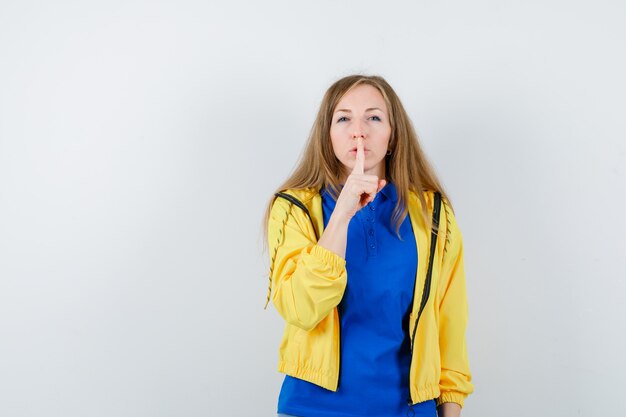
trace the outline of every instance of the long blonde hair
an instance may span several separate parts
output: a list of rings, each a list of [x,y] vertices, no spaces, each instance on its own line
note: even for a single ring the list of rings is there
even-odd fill
[[[375,87],[382,95],[387,107],[391,128],[389,147],[391,154],[385,157],[387,181],[393,183],[397,189],[398,200],[391,217],[395,223],[396,233],[399,237],[399,229],[407,214],[409,191],[414,191],[420,200],[425,223],[431,227],[431,221],[423,193],[428,190],[439,191],[450,208],[451,204],[432,167],[419,144],[416,132],[398,96],[382,76],[352,75],[339,79],[329,87],[323,98],[309,136],[303,155],[291,175],[275,191],[280,192],[289,189],[326,188],[336,201],[339,194],[342,165],[334,153],[330,136],[330,130],[333,114],[338,103],[345,94],[357,85],[366,84]],[[273,194],[267,205],[263,225],[264,244],[267,245],[267,228],[270,211],[275,198]]]

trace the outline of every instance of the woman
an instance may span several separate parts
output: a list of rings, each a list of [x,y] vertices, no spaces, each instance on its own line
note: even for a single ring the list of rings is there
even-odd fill
[[[326,416],[459,416],[464,400],[473,390],[465,340],[467,313],[462,237],[447,197],[418,143],[414,129],[396,93],[384,79],[378,76],[353,75],[337,80],[325,93],[302,159],[289,179],[282,184],[268,205],[265,223],[270,256],[270,285],[268,297],[287,323],[279,351],[279,371],[286,374],[278,401],[278,414],[307,417]]]

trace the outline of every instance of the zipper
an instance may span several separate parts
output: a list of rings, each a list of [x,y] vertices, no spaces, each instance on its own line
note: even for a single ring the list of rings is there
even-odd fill
[[[428,300],[430,293],[435,250],[437,241],[437,232],[435,230],[435,226],[439,226],[441,201],[441,194],[435,191],[434,200],[433,216],[432,221],[433,227],[431,231],[431,236],[429,260],[426,278],[417,317],[411,335],[411,358],[413,358],[414,345],[417,328],[422,313]],[[413,403],[409,392],[407,416],[412,417],[415,413],[412,407]]]

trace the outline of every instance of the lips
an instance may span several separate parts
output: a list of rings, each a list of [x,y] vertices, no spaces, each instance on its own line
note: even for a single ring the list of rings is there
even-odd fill
[[[357,148],[354,148],[349,151],[351,152],[356,152],[357,150]],[[369,150],[368,148],[364,148],[364,151],[369,151]]]

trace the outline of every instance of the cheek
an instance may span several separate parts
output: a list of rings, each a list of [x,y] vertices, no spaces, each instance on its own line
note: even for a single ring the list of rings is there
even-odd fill
[[[389,137],[391,134],[391,126],[387,124],[383,126],[381,130],[385,135]]]
[[[376,130],[376,136],[377,142],[381,143],[383,142],[387,143],[390,139],[391,135],[391,129],[388,127],[381,127],[380,129]]]
[[[345,156],[343,151],[342,150],[341,146],[337,145],[337,147],[333,142],[333,153],[338,160],[343,161]]]
[[[338,129],[336,127],[332,126],[330,129],[329,134],[333,143],[335,143],[337,139],[336,139],[339,135]]]
[[[390,140],[391,136],[391,128],[392,127],[388,126],[385,131],[383,135],[383,136],[385,139],[385,146],[387,145]]]
[[[332,128],[330,130],[330,138],[333,149],[334,150],[336,151],[338,147],[340,147],[341,140],[340,139],[341,136],[337,134],[337,130]]]

